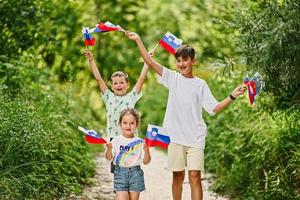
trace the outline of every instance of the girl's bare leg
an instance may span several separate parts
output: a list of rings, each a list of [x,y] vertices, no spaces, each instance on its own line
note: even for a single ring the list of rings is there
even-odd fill
[[[140,192],[129,192],[129,199],[132,200],[138,200],[139,198]]]
[[[129,193],[126,191],[117,191],[116,194],[116,199],[119,200],[129,200]]]

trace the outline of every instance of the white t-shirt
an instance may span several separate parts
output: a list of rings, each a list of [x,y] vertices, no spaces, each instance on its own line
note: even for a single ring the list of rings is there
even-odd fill
[[[169,89],[169,95],[163,125],[170,137],[171,142],[187,146],[203,149],[205,148],[205,139],[207,131],[207,127],[203,119],[202,112],[202,107],[211,115],[215,114],[213,110],[219,102],[214,97],[205,81],[197,77],[191,78],[187,78],[176,72],[163,67],[162,76],[158,76],[158,81],[163,85]]]
[[[113,151],[114,161],[113,159],[114,164],[119,166],[122,167],[130,167],[138,165],[141,165],[144,155],[143,151],[144,141],[140,138],[139,137],[127,138],[121,135],[116,137],[112,140],[112,147],[113,145],[112,153]]]
[[[134,107],[136,103],[142,96],[142,94],[135,91],[135,89],[125,95],[121,96],[116,95],[108,89],[107,88],[102,96],[102,98],[105,104],[107,113],[107,128],[106,126],[107,133],[107,137],[110,138],[117,137],[115,136],[121,135],[121,131],[119,125],[119,120],[120,112],[127,108],[134,108]]]

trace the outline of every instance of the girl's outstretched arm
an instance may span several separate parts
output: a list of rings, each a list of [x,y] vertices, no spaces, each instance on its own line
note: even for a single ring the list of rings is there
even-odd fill
[[[90,66],[91,66],[92,72],[97,82],[101,92],[102,92],[102,94],[104,93],[107,88],[107,87],[97,67],[93,56],[92,52],[88,51],[90,50],[85,49],[84,52],[84,54],[88,61]]]

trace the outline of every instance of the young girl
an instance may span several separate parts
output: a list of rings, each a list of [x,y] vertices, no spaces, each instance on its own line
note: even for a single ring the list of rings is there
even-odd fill
[[[143,161],[143,164],[148,164],[151,160],[151,158],[149,150],[149,146],[145,144],[143,140],[135,135],[135,132],[139,124],[139,116],[136,110],[131,108],[129,108],[124,110],[120,113],[119,124],[121,128],[122,134],[114,138],[111,143],[106,144],[106,148],[105,155],[106,159],[111,160],[113,159],[114,164],[116,165],[114,173],[114,191],[116,192],[117,200],[129,199],[132,200],[138,200],[140,192],[145,191],[144,175],[143,171],[140,166]]]

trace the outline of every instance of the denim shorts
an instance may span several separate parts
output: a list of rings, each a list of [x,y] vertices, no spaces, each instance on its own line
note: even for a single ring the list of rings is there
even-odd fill
[[[127,168],[123,167],[115,166],[114,175],[114,190],[115,192],[120,191],[137,192],[141,192],[145,190],[144,175],[144,173],[140,166],[135,166]]]

